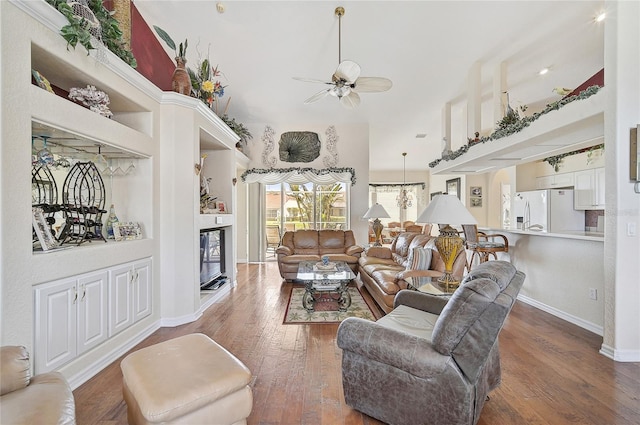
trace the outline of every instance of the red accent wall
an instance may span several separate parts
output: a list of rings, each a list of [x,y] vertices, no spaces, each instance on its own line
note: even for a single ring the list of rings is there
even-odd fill
[[[167,54],[164,48],[156,37],[154,32],[144,20],[133,3],[131,5],[131,49],[137,62],[137,71],[139,72],[163,91],[172,91],[172,76],[176,66],[174,62]]]
[[[172,76],[176,66],[171,57],[168,56],[163,46],[156,37],[154,32],[144,20],[132,1],[130,4],[131,22],[131,50],[136,60],[137,64],[136,70],[163,91],[172,91]],[[103,0],[103,4],[106,9],[113,11],[114,9],[112,0]]]
[[[575,87],[574,91],[564,97],[567,97],[577,95],[582,91],[591,86],[596,85],[601,86],[599,87],[604,87],[604,69],[602,69],[576,88]]]

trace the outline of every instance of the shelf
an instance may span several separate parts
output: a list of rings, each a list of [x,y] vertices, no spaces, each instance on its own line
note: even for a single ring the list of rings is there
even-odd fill
[[[604,120],[605,88],[601,88],[597,93],[584,100],[575,101],[566,105],[560,109],[546,114],[521,131],[506,137],[473,146],[464,154],[453,160],[448,161],[443,160],[435,167],[431,169],[431,174],[466,174],[483,173],[489,171],[496,171],[502,168],[531,162],[552,156],[600,144],[604,136]]]
[[[113,120],[140,132],[151,135],[151,112],[147,109],[134,101],[129,97],[135,90],[127,91],[117,90],[108,83],[98,80],[96,76],[88,74],[79,68],[82,64],[73,64],[73,60],[79,52],[70,52],[64,57],[56,56],[32,42],[31,47],[31,67],[41,73],[51,84],[68,93],[72,87],[85,87],[90,84],[105,92],[109,96],[110,102],[109,108],[113,113]],[[75,105],[75,103],[65,97],[57,96],[66,101]],[[85,60],[92,58],[81,58]]]
[[[233,225],[234,218],[233,214],[200,214],[200,218],[199,229],[205,229],[222,227],[229,226]]]
[[[95,155],[99,144],[113,146],[112,150],[115,157],[117,151],[121,152],[120,157],[150,157],[153,152],[153,140],[147,135],[113,120],[106,118],[83,107],[33,85],[29,89],[30,108],[32,120],[32,131],[34,136],[44,136],[51,137],[53,142],[78,150],[87,150]]]
[[[41,283],[89,272],[119,264],[125,263],[139,258],[152,257],[154,253],[154,239],[142,239],[138,240],[117,242],[110,240],[106,242],[98,240],[84,243],[79,246],[72,246],[67,249],[58,250],[45,254],[35,252],[32,256],[31,269],[32,285],[36,285]],[[64,263],[64,267],[59,266]]]

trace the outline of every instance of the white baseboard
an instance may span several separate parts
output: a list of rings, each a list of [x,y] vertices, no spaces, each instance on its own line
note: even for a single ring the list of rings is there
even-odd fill
[[[74,390],[83,384],[131,349],[160,328],[160,322],[158,321],[153,323],[134,337],[119,346],[114,348],[103,356],[98,360],[83,370],[68,378],[69,386]]]
[[[198,310],[197,312],[177,317],[163,318],[160,321],[161,327],[176,327],[185,324],[193,322],[197,320],[201,317],[202,313]]]
[[[520,294],[517,299],[527,304],[537,308],[564,320],[596,334],[602,336],[603,336],[603,327],[567,313],[554,307],[549,306],[524,295]]]
[[[622,362],[640,362],[640,350],[617,350],[607,345],[603,344],[599,352],[603,355],[615,361]]]

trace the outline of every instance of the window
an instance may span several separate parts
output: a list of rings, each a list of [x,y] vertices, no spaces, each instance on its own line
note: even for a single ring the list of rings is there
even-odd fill
[[[370,206],[377,202],[383,206],[390,216],[390,218],[381,219],[381,222],[385,225],[390,222],[403,222],[408,220],[415,221],[419,213],[418,209],[421,204],[420,200],[422,195],[419,189],[422,184],[410,184],[405,185],[395,184],[390,184],[386,185],[380,184],[370,185]],[[404,188],[412,199],[411,205],[404,209],[398,205],[398,198]]]
[[[278,225],[285,230],[314,229],[347,229],[348,225],[347,219],[349,186],[341,181],[333,184],[317,184],[311,183],[299,184],[287,183],[266,185],[266,225]]]

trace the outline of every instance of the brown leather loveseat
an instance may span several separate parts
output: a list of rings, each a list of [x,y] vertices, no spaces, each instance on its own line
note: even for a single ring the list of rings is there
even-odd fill
[[[0,381],[1,385],[0,400],[0,424],[46,424],[69,425],[75,424],[75,405],[72,391],[64,377],[58,372],[43,373],[35,376],[31,376],[29,354],[24,346],[5,346],[0,348]]]
[[[399,291],[408,287],[405,278],[423,276],[438,277],[443,274],[445,267],[444,263],[435,246],[435,238],[424,234],[409,232],[405,232],[400,234],[395,238],[390,247],[369,247],[359,259],[359,263],[357,283],[359,287],[365,286],[382,310],[388,313],[393,309],[394,298]],[[425,248],[430,250],[430,262],[427,269],[411,269],[409,256],[414,248]],[[456,278],[462,280],[466,263],[466,253],[462,249],[454,261],[452,273]]]
[[[356,274],[357,272],[358,260],[364,249],[356,244],[354,235],[351,230],[299,230],[285,232],[282,238],[280,246],[276,249],[277,259],[281,277],[287,280],[292,280],[296,278],[299,263],[303,261],[320,261],[322,256],[328,256],[331,261],[345,261]]]

